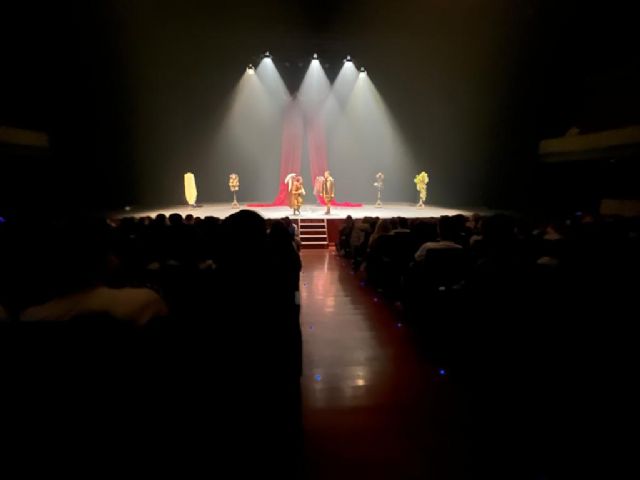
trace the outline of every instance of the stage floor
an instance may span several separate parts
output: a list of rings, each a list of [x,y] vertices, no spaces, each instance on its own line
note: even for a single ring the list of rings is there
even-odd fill
[[[350,214],[354,218],[362,218],[367,216],[384,218],[399,217],[413,218],[418,217],[438,217],[444,215],[454,215],[459,214],[470,215],[474,213],[486,214],[491,212],[484,208],[474,209],[454,209],[441,207],[434,205],[427,205],[419,210],[414,204],[402,203],[388,203],[377,209],[374,204],[366,204],[361,207],[332,207],[329,215],[324,215],[325,207],[321,205],[304,205],[301,210],[301,214],[294,216],[291,209],[287,207],[247,207],[241,204],[240,209],[248,209],[256,211],[266,218],[281,218],[287,216],[293,218],[314,219],[318,218],[337,219],[343,219]],[[155,216],[161,213],[168,215],[174,213],[178,213],[184,216],[190,214],[200,217],[211,216],[224,218],[238,211],[225,203],[209,203],[195,208],[184,205],[180,205],[154,209],[134,209],[115,212],[115,217],[133,216],[137,217],[146,216]]]

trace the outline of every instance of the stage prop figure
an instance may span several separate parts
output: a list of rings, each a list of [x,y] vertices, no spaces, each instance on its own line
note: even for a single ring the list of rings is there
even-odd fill
[[[232,208],[239,208],[239,203],[237,202],[236,193],[239,189],[240,185],[239,178],[238,174],[234,173],[233,173],[229,175],[229,188],[232,193],[233,193],[233,197]]]
[[[383,173],[379,172],[376,176],[376,181],[373,185],[377,188],[377,201],[375,205],[376,208],[380,208],[382,207],[381,196],[381,192],[383,189],[384,181],[384,177]]]
[[[428,174],[423,171],[417,175],[414,179],[415,184],[417,189],[419,193],[419,203],[417,204],[417,208],[424,208],[424,202],[427,196],[427,184],[429,180]]]
[[[300,209],[303,204],[304,198],[306,194],[303,184],[303,180],[301,176],[297,176],[292,180],[291,189],[291,206],[293,210],[293,214],[297,214],[300,215]]]
[[[332,201],[335,195],[335,186],[333,177],[330,176],[330,171],[326,170],[324,174],[322,185],[322,197],[324,200],[326,205],[326,209],[325,214],[330,214],[331,201]]]
[[[187,202],[189,206],[195,207],[197,198],[197,191],[195,181],[195,177],[193,173],[189,172],[184,174],[184,179],[185,197]]]

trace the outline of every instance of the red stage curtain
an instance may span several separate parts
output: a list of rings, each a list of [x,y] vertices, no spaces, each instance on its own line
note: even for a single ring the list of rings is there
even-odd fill
[[[301,174],[301,162],[304,127],[302,113],[296,101],[291,101],[285,113],[284,120],[281,150],[280,178],[279,193],[272,203],[262,204],[249,204],[250,207],[288,206],[289,192],[284,180],[287,175],[291,173]],[[318,119],[312,119],[307,122],[306,129],[308,148],[312,179],[310,183],[306,182],[307,186],[306,190],[312,192],[316,176],[322,176],[327,169],[327,154],[326,139],[322,122]],[[338,202],[334,199],[330,205],[350,207],[361,207],[363,203]],[[319,202],[324,205],[325,201],[320,195],[316,195]],[[339,192],[339,180],[336,188]]]
[[[315,180],[317,176],[323,176],[325,171],[328,170],[327,159],[327,151],[326,138],[322,121],[318,119],[313,119],[307,123],[307,137],[312,179],[312,185],[315,184]],[[337,202],[335,198],[331,202],[331,206],[357,207],[361,207],[363,203],[341,202]],[[319,194],[315,196],[322,205],[326,204],[323,197]],[[336,192],[339,193],[339,178],[336,182]]]
[[[291,100],[285,111],[281,144],[281,155],[279,185],[279,191],[276,197],[272,203],[260,204],[248,204],[249,207],[289,206],[289,194],[287,185],[283,183],[285,178],[289,173],[295,173],[300,174],[301,168],[302,145],[303,139],[303,123],[302,114],[298,104],[293,100]]]

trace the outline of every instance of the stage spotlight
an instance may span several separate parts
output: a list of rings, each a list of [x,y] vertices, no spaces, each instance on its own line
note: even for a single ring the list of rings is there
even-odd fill
[[[313,55],[313,59],[316,60],[318,59],[318,57],[317,53],[314,53]]]
[[[359,76],[362,77],[366,76],[367,74],[367,73],[364,67],[361,67],[360,70]]]
[[[263,53],[263,58],[271,58],[271,55],[269,51],[265,51],[264,55]]]
[[[255,74],[255,69],[252,64],[250,64],[247,66],[247,70],[246,70],[248,74]]]
[[[350,55],[347,55],[345,59],[344,58],[344,62],[350,62],[352,61]]]

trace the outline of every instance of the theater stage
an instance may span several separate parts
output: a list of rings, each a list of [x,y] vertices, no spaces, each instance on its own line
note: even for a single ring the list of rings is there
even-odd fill
[[[242,204],[239,209],[231,208],[230,203],[208,203],[198,207],[191,207],[184,205],[179,205],[153,209],[136,209],[124,210],[114,213],[115,217],[134,216],[138,217],[145,216],[155,216],[162,213],[166,215],[178,213],[184,216],[188,214],[201,217],[210,216],[224,218],[241,209],[248,209],[256,211],[266,218],[281,218],[287,216],[292,218],[313,219],[319,218],[334,219],[343,219],[350,214],[353,218],[374,217],[386,218],[399,217],[413,218],[420,217],[438,217],[444,215],[454,215],[459,214],[470,215],[474,213],[486,214],[491,212],[484,208],[454,209],[431,205],[427,205],[419,210],[414,204],[402,203],[386,203],[380,208],[376,208],[374,204],[366,204],[361,207],[332,207],[330,215],[324,215],[325,207],[317,204],[305,204],[301,210],[301,215],[293,216],[290,208],[282,206],[272,207],[248,207]]]

